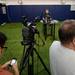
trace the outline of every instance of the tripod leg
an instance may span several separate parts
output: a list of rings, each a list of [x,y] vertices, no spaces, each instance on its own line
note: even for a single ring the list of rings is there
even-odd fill
[[[47,24],[43,24],[43,34],[46,41],[47,35]]]
[[[53,25],[53,40],[55,40],[55,22]]]
[[[50,33],[51,31],[51,36],[53,36],[53,32],[52,34],[53,30],[53,24],[50,24],[50,29],[51,29]]]
[[[21,60],[20,67],[20,75],[21,75],[21,73],[27,63],[29,54],[28,53],[30,49],[28,48],[25,52],[25,46],[24,48],[23,55]]]
[[[20,70],[22,68],[23,60],[25,53],[25,44],[24,46],[23,53],[20,64]]]
[[[34,50],[41,62],[48,74],[51,75],[50,71],[48,70],[42,59],[34,47]]]
[[[34,63],[33,58],[33,49],[32,45],[28,47],[25,53],[24,57],[22,61],[22,65],[20,71],[20,75],[21,75],[21,74],[23,70],[26,66],[27,62],[28,64],[28,75],[34,75],[33,72],[33,61]],[[29,58],[31,57],[33,59],[31,60],[32,62],[30,65],[30,59]]]
[[[34,75],[34,54],[33,49],[32,47],[32,51],[29,57],[28,64],[28,75]]]

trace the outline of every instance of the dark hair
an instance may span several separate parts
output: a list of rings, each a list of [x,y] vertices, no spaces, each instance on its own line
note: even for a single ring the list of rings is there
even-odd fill
[[[72,42],[74,37],[75,37],[75,20],[66,20],[61,24],[63,25],[59,28],[58,32],[59,34],[59,38],[62,44],[67,43],[68,43]]]
[[[0,47],[3,47],[4,46],[7,39],[6,35],[4,33],[0,32]]]

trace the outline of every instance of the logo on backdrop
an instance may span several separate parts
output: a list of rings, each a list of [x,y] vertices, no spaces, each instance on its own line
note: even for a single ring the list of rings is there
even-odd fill
[[[2,8],[2,13],[5,14],[6,14],[6,7],[4,5]]]

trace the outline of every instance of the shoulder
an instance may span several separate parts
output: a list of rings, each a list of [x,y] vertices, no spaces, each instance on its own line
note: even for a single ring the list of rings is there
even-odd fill
[[[51,47],[59,47],[61,45],[60,41],[53,41],[53,44],[52,42]]]
[[[50,52],[55,52],[61,48],[61,42],[59,41],[53,41],[52,45],[51,43],[50,49],[49,47]]]

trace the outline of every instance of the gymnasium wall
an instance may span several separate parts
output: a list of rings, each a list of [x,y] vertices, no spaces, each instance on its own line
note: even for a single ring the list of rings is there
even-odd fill
[[[7,9],[5,5],[0,4],[0,24],[1,24],[7,21],[8,19],[7,15],[6,10]]]
[[[38,16],[41,18],[43,16],[43,12],[46,8],[49,9],[50,13],[52,18],[58,20],[72,19],[75,19],[75,11],[71,11],[70,8],[71,5],[7,5],[6,11],[7,9],[6,13],[8,13],[6,15],[2,14],[1,7],[0,8],[0,23],[5,22],[5,21],[8,22],[20,22],[22,20],[22,16],[26,16],[29,17],[30,21],[35,17]]]
[[[75,11],[71,11],[70,9],[70,5],[8,5],[7,8],[8,10],[7,11],[8,19],[11,23],[12,21],[15,22],[21,21],[22,18],[20,17],[25,16],[30,17],[30,20],[37,16],[42,17],[43,16],[43,12],[46,8],[49,9],[50,13],[52,18],[58,20],[72,19],[75,19]]]

